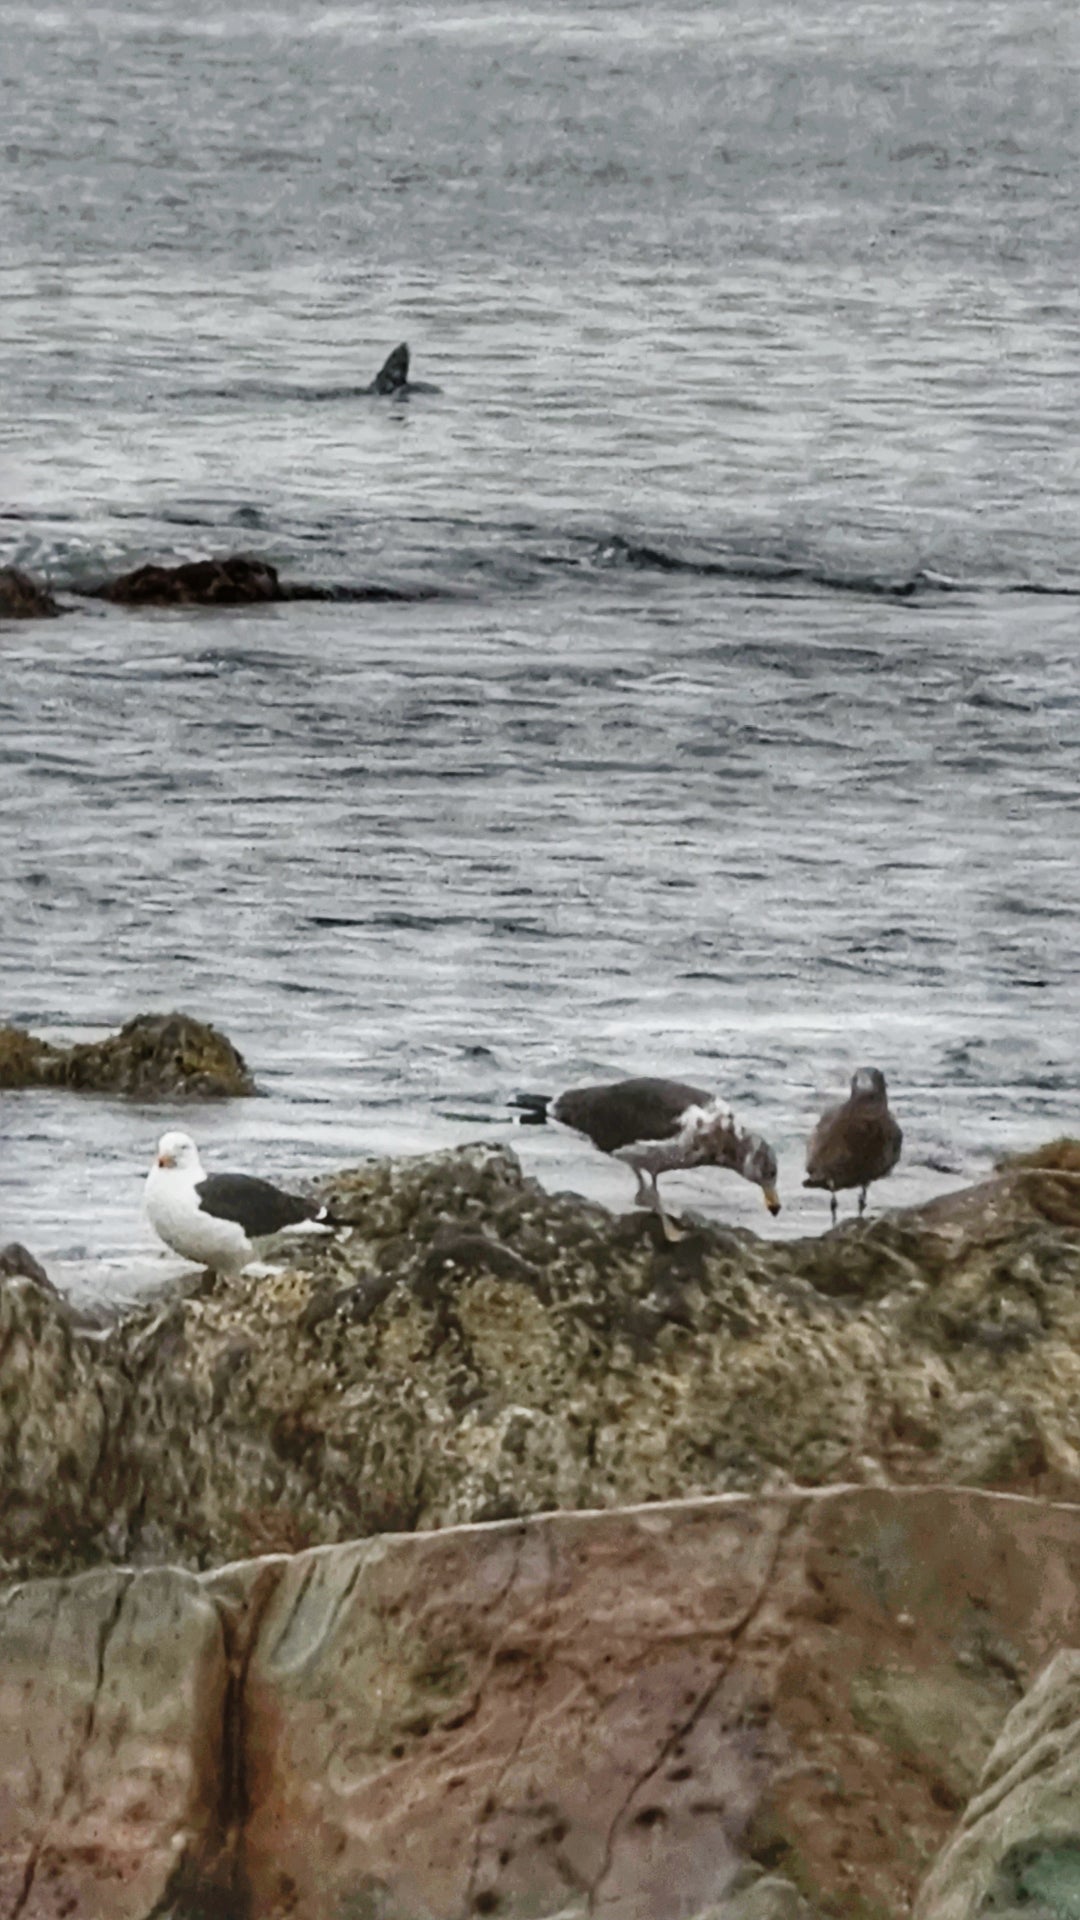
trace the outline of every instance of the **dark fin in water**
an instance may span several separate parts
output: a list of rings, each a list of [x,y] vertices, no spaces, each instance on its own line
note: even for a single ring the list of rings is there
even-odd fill
[[[508,1105],[520,1112],[520,1124],[531,1125],[541,1125],[546,1122],[551,1101],[551,1096],[527,1093],[521,1093],[514,1096],[508,1101]]]
[[[410,357],[408,345],[402,342],[390,354],[368,389],[372,394],[387,395],[399,392],[407,386]]]

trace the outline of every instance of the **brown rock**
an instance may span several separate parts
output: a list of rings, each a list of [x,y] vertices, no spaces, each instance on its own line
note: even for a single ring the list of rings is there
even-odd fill
[[[57,1290],[53,1287],[44,1268],[20,1242],[10,1242],[0,1248],[0,1277],[7,1278],[24,1277],[55,1294]]]
[[[35,1916],[205,1913],[313,1920],[376,1912],[389,1920],[592,1916],[608,1920],[896,1920],[946,1838],[1005,1720],[1049,1655],[1080,1632],[1080,1508],[953,1489],[844,1488],[658,1505],[377,1539],[229,1568],[197,1580],[176,1570],[27,1583],[0,1604],[0,1888],[9,1909]],[[1014,1827],[1017,1842],[1037,1834],[1044,1865],[1075,1800],[1075,1665],[1031,1695],[987,1766],[971,1832],[997,1817],[998,1841],[1020,1858],[1003,1810],[1018,1781],[1022,1805],[1035,1807],[1041,1755],[1047,1787],[1038,1814]],[[920,1920],[967,1920],[976,1907],[926,1904]]]
[[[0,619],[20,619],[56,616],[60,609],[50,591],[23,571],[14,567],[0,567]]]
[[[151,562],[95,587],[74,589],[78,592],[129,607],[205,607],[246,605],[287,600],[410,600],[429,597],[431,589],[398,589],[373,586],[341,589],[303,582],[282,582],[272,563],[248,554],[229,555],[166,565]]]
[[[550,1914],[579,1906],[615,1920],[675,1920],[734,1894],[741,1867],[756,1859],[823,1914],[899,1914],[970,1788],[1002,1722],[1043,1657],[1080,1627],[1080,1511],[957,1491],[864,1489],[540,1518],[529,1523],[369,1542],[288,1562],[266,1611],[248,1669],[244,1720],[251,1763],[243,1858],[258,1913],[332,1915],[367,1896],[389,1915]],[[963,1717],[948,1740],[939,1687]]]
[[[33,1086],[65,1086],[73,1089],[124,1094],[140,1098],[214,1097],[253,1094],[255,1085],[240,1054],[219,1030],[182,1013],[163,1015],[139,1014],[108,1039],[61,1048],[10,1026],[0,1026],[0,1089]]]
[[[129,606],[217,606],[240,605],[280,600],[284,597],[275,566],[251,555],[233,554],[216,558],[165,565],[149,563],[88,591],[94,596]]]

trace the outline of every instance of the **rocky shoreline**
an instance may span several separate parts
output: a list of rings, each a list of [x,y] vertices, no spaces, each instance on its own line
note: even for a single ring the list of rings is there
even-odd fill
[[[90,1682],[63,1647],[86,1644],[99,1692],[117,1662],[112,1704],[138,1754],[143,1666],[164,1662],[184,1703],[150,1821],[178,1820],[169,1849],[115,1811],[136,1792],[121,1768],[79,1758],[114,1811],[98,1811],[141,1893],[107,1903],[81,1852],[89,1812],[73,1788],[47,1828],[80,1912],[202,1914],[212,1886],[222,1915],[609,1914],[683,1920],[704,1909],[739,1920],[902,1914],[948,1836],[1011,1709],[1080,1624],[1080,1144],[1064,1141],[932,1204],[782,1244],[705,1224],[671,1245],[648,1213],[619,1216],[527,1180],[510,1150],[485,1146],[368,1164],[325,1183],[344,1232],[302,1242],[274,1274],[205,1277],[102,1328],[84,1327],[32,1272],[0,1277],[0,1552],[10,1589],[0,1669],[24,1728],[35,1689],[14,1678],[57,1607],[69,1625],[48,1627],[57,1698]],[[42,1785],[34,1813],[0,1822],[0,1861],[13,1887],[42,1837]],[[844,1514],[844,1602],[830,1600],[824,1514]],[[243,1801],[222,1825],[224,1753],[245,1745]],[[399,1808],[433,1822],[420,1867]],[[954,1894],[924,1920],[977,1912]],[[38,1759],[42,1782],[75,1762]],[[188,1623],[162,1645],[171,1608]],[[0,1780],[19,1768],[13,1732]],[[801,1643],[817,1619],[813,1672]]]

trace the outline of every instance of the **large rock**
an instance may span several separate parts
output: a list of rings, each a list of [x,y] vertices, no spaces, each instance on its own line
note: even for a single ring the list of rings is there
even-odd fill
[[[512,1153],[488,1147],[373,1164],[328,1183],[344,1230],[307,1243],[279,1273],[202,1281],[103,1330],[81,1326],[20,1253],[0,1278],[0,1549],[8,1576],[169,1559],[222,1573],[109,1574],[23,1585],[0,1604],[0,1890],[19,1914],[306,1917],[610,1916],[610,1920],[896,1920],[970,1798],[1003,1722],[1048,1658],[1080,1631],[1080,1469],[1080,1246],[1076,1143],[1064,1142],[931,1206],[789,1244],[707,1227],[671,1247],[650,1215],[612,1216],[524,1179]],[[975,1897],[1030,1902],[1068,1883],[1072,1855],[1037,1788],[1040,1720],[1029,1765],[990,1775],[964,1826],[988,1864]],[[1007,1784],[1025,1770],[1028,1813],[984,1842]],[[1052,1499],[902,1484],[947,1477]]]
[[[73,1571],[103,1557],[177,1560],[189,1566],[371,1535],[576,1508],[800,1485],[953,1481],[1080,1500],[1080,1235],[1054,1216],[1076,1202],[1067,1166],[1017,1167],[963,1196],[805,1241],[780,1243],[709,1227],[670,1247],[649,1215],[612,1216],[526,1179],[509,1151],[487,1146],[370,1165],[329,1184],[344,1232],[291,1245],[292,1267],[218,1279],[127,1315],[104,1337],[74,1325],[60,1303],[27,1280],[0,1284],[8,1337],[0,1352],[0,1425],[10,1497],[0,1508],[0,1554],[13,1571]]]
[[[0,1885],[6,1910],[28,1916],[221,1916],[221,1920],[342,1920],[342,1916],[607,1920],[897,1920],[954,1823],[1007,1716],[1052,1651],[1080,1631],[1080,1508],[954,1489],[847,1489],[694,1501],[387,1537],[229,1567],[199,1579],[175,1570],[28,1583],[3,1597],[0,1614]],[[1051,1801],[1065,1818],[1067,1773],[1053,1773],[1042,1815],[1016,1831],[1055,1840]],[[1033,1715],[1034,1754],[1064,1748],[1050,1707]],[[1074,1725],[1075,1701],[1058,1690],[1058,1718]],[[923,1904],[924,1920],[952,1920],[953,1909]]]
[[[18,568],[11,566],[0,567],[0,619],[21,619],[56,616],[60,610],[49,589]]]
[[[276,569],[271,563],[246,554],[233,554],[220,557],[167,565],[148,563],[85,592],[127,606],[234,606],[285,599]]]
[[[977,1793],[965,1811],[960,1828],[923,1887],[916,1908],[916,1920],[974,1920],[981,1914],[1023,1913],[1027,1920],[1075,1920],[1080,1911],[1080,1653],[1071,1648],[1059,1652],[1008,1718],[984,1768]]]
[[[251,1095],[256,1087],[241,1055],[227,1038],[215,1028],[180,1012],[166,1015],[145,1014],[134,1017],[119,1032],[103,1040],[59,1047],[12,1026],[0,1026],[0,1088],[57,1086],[145,1098],[207,1097]]]

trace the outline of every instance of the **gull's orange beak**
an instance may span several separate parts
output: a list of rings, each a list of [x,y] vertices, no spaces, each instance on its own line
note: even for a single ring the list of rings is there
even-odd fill
[[[781,1209],[781,1201],[775,1188],[770,1186],[762,1188],[764,1202],[771,1215],[775,1216]]]
[[[157,1165],[162,1168],[174,1167],[175,1162],[171,1155],[159,1154],[157,1158]]]

